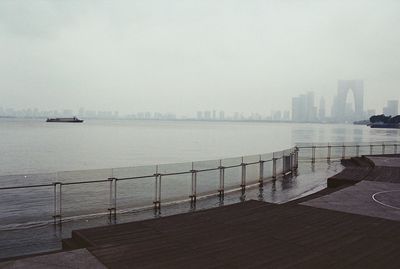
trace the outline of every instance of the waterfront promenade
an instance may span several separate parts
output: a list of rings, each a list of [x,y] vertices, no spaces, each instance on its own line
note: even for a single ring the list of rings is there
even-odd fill
[[[377,156],[355,158],[343,163],[347,166],[344,171],[330,179],[331,185],[336,179],[337,183],[332,187],[306,197],[280,205],[257,201],[249,201],[227,206],[157,219],[73,231],[71,239],[64,240],[65,255],[71,256],[76,251],[78,259],[70,261],[79,268],[96,268],[96,263],[107,268],[246,268],[400,268],[400,259],[398,255],[400,248],[400,223],[398,206],[400,202],[399,196],[392,193],[400,189],[399,164],[397,155],[381,157]],[[0,268],[23,268],[39,257],[16,261],[0,264]],[[62,252],[41,257],[41,268],[53,268],[56,257]],[[355,181],[350,176],[357,170],[367,171]],[[381,191],[389,186],[390,190]]]

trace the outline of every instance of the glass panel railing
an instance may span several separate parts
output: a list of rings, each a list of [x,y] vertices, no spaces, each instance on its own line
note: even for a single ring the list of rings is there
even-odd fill
[[[67,183],[85,181],[92,181],[110,178],[113,177],[113,169],[94,169],[92,170],[86,170],[66,171],[58,172],[56,177],[55,180],[56,182]]]
[[[192,180],[192,173],[186,173],[186,174],[162,176],[161,181],[161,203],[172,202],[176,201],[187,200],[191,194]]]
[[[219,169],[217,170],[205,171],[197,173],[197,195],[201,196],[206,195],[217,193],[219,189],[220,179],[220,171]]]
[[[68,218],[78,216],[83,216],[87,215],[104,213],[108,212],[108,208],[110,207],[110,181],[105,181],[103,182],[92,182],[84,184],[74,184],[62,185],[61,198],[61,214],[63,218]]]
[[[33,226],[39,222],[48,222],[53,220],[54,210],[54,187],[50,185],[51,186],[34,187],[26,188],[6,189],[0,190],[0,229],[7,229],[8,226],[16,228],[16,224],[27,223],[31,226]]]
[[[260,164],[258,161],[257,163],[248,165],[246,167],[246,183],[247,185],[252,184],[259,182],[260,176]]]
[[[114,168],[112,172],[112,176],[119,179],[130,178],[145,176],[150,176],[154,175],[157,171],[158,167],[157,165],[148,165],[146,166],[128,167]]]
[[[118,180],[116,184],[116,209],[121,211],[137,208],[152,206],[155,199],[155,177],[149,177],[147,178],[134,179],[124,180]]]
[[[146,207],[167,202],[173,202],[190,199],[191,196],[202,196],[245,187],[258,182],[262,173],[264,181],[293,171],[298,164],[296,160],[312,163],[323,160],[338,160],[344,157],[352,157],[373,154],[391,154],[399,152],[400,142],[390,142],[376,142],[300,144],[295,148],[286,149],[278,152],[214,160],[167,164],[92,170],[66,171],[55,173],[1,176],[0,199],[0,222],[4,225],[21,222],[30,222],[36,220],[52,220],[54,215],[61,215],[61,218],[107,213],[109,209],[119,212],[136,208]]]

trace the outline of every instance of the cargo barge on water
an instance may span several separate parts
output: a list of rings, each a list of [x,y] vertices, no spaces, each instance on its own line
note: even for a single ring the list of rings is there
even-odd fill
[[[51,122],[68,123],[81,123],[84,121],[80,119],[77,118],[77,117],[74,117],[70,118],[47,118],[46,122]]]

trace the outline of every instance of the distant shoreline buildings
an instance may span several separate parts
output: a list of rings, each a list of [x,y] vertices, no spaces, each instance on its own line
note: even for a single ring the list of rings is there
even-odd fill
[[[174,113],[146,112],[139,112],[122,115],[117,111],[104,111],[86,110],[82,107],[76,112],[70,109],[59,110],[47,110],[43,111],[36,108],[31,108],[18,110],[11,108],[3,109],[0,105],[0,118],[38,118],[61,117],[70,117],[77,116],[84,119],[120,119],[143,120],[184,120],[207,121],[254,121],[277,122],[319,123],[350,123],[367,119],[371,116],[377,114],[375,109],[364,110],[364,82],[361,80],[339,80],[337,86],[337,93],[333,101],[330,115],[327,115],[327,107],[325,97],[321,96],[319,100],[319,105],[317,106],[315,100],[315,93],[311,91],[299,95],[292,98],[291,111],[287,110],[272,110],[269,115],[254,112],[250,113],[237,112],[229,113],[223,110],[205,110],[197,111],[195,116],[178,116]],[[386,105],[382,110],[385,115],[389,116],[398,115],[399,109],[399,100],[388,100]],[[354,104],[348,101],[349,97],[354,100]]]
[[[376,114],[376,110],[371,109],[365,111],[364,106],[364,84],[363,80],[338,80],[337,93],[334,99],[329,118],[326,114],[326,105],[324,97],[321,96],[319,108],[316,107],[314,103],[315,99],[313,91],[292,98],[292,122],[318,122],[341,123],[350,123],[367,119],[371,116]],[[397,115],[399,102],[398,100],[387,100],[387,106],[383,108],[383,113],[386,115]],[[355,103],[348,102],[348,97],[352,97]]]

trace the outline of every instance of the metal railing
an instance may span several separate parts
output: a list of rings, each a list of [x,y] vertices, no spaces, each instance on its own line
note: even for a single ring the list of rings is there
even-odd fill
[[[0,223],[4,225],[12,225],[16,223],[40,221],[53,221],[57,223],[67,219],[98,214],[108,214],[115,219],[118,212],[122,212],[144,207],[152,207],[156,210],[160,210],[162,204],[187,200],[194,204],[199,197],[211,195],[218,195],[222,199],[226,191],[240,190],[244,192],[249,185],[258,184],[262,185],[265,180],[275,179],[280,176],[296,172],[299,166],[299,162],[333,161],[348,157],[377,154],[397,154],[399,142],[381,142],[377,143],[340,143],[318,144],[301,144],[289,149],[272,153],[225,159],[185,163],[95,170],[61,172],[45,175],[46,181],[54,180],[50,183],[0,187]],[[40,182],[40,175],[25,175],[20,178],[35,178]],[[14,174],[11,179],[19,179]]]
[[[358,157],[362,155],[369,155],[392,154],[398,154],[398,148],[400,145],[399,141],[388,141],[384,142],[375,142],[343,143],[326,143],[308,144],[306,143],[298,144],[297,147],[300,153],[299,158],[300,161],[310,161],[314,163],[318,160],[328,160],[326,161],[344,159],[350,157]]]
[[[0,219],[2,224],[13,224],[17,222],[31,222],[39,219],[45,221],[53,220],[58,223],[65,219],[96,214],[109,214],[114,217],[121,211],[144,207],[153,206],[155,210],[160,210],[161,204],[186,200],[195,203],[198,197],[210,195],[219,195],[222,199],[225,192],[240,189],[245,190],[247,186],[254,184],[261,184],[267,179],[275,179],[281,175],[292,173],[298,168],[298,149],[294,147],[289,149],[268,154],[256,155],[225,159],[186,163],[136,167],[115,168],[108,170],[67,171],[53,174],[53,183],[0,187]],[[24,175],[23,178],[39,178],[34,175]],[[91,180],[82,180],[86,176]],[[104,177],[96,180],[97,176]],[[19,178],[15,174],[12,178]]]

